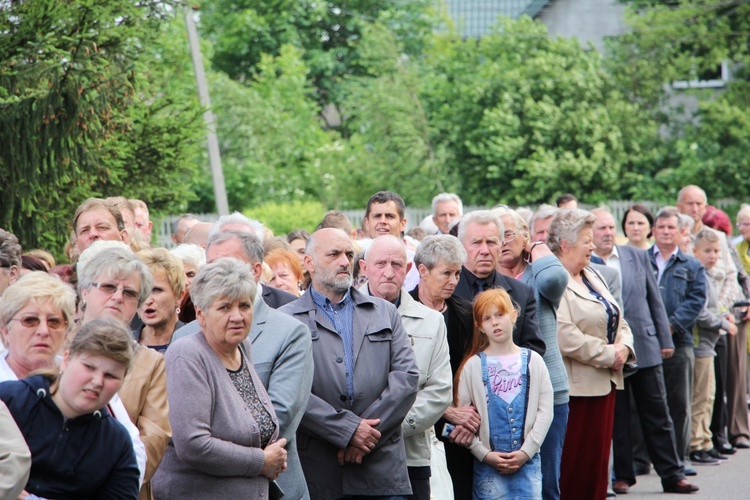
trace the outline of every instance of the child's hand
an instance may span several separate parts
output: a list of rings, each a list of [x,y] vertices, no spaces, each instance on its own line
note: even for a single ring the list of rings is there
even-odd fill
[[[729,324],[729,328],[727,329],[727,333],[731,335],[735,335],[738,333],[738,329],[735,323],[735,319],[733,315],[728,315],[724,318],[727,319]]]
[[[500,458],[500,453],[493,451],[487,454],[484,459],[483,462],[499,470]]]
[[[496,469],[502,474],[512,474],[516,472],[529,460],[529,456],[524,452],[520,450],[508,453],[498,453],[499,459]]]

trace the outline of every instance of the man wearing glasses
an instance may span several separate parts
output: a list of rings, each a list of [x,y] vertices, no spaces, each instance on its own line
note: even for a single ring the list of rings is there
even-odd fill
[[[470,301],[480,292],[494,288],[502,288],[508,292],[519,312],[513,335],[515,345],[531,348],[542,356],[546,350],[541,336],[536,316],[537,307],[533,289],[517,280],[503,275],[496,271],[498,256],[503,240],[510,241],[516,237],[516,232],[506,232],[500,219],[489,211],[483,210],[471,212],[464,216],[459,226],[458,237],[466,249],[468,257],[464,265],[454,295]]]

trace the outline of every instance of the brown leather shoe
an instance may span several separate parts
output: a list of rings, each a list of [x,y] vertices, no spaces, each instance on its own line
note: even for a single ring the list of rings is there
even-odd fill
[[[629,490],[629,486],[627,482],[623,480],[615,480],[612,486],[612,490],[617,494],[627,494]]]
[[[688,494],[696,492],[700,489],[697,485],[690,483],[684,478],[679,481],[673,485],[668,487],[664,486],[664,493],[673,493]]]

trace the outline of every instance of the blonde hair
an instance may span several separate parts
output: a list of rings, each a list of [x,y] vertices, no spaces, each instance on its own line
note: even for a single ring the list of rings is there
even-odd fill
[[[42,272],[31,272],[22,276],[7,288],[0,303],[0,323],[5,327],[14,316],[30,302],[34,301],[41,302],[49,301],[54,309],[59,310],[67,324],[66,333],[72,325],[75,309],[75,301],[76,295],[72,286],[63,282],[58,276]]]
[[[136,255],[150,270],[153,276],[156,276],[157,271],[163,271],[176,299],[185,289],[185,272],[182,260],[163,247],[139,251]]]
[[[40,249],[34,249],[24,253],[27,255],[35,257],[43,261],[48,264],[48,270],[56,266],[56,262],[53,256],[48,252],[44,250]]]

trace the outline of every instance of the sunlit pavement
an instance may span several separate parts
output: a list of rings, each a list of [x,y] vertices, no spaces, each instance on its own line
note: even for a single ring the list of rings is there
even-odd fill
[[[660,479],[652,469],[648,476],[637,476],[637,483],[631,487],[628,494],[616,496],[621,499],[663,499],[668,496],[689,497],[695,498],[725,500],[750,500],[750,449],[739,449],[736,454],[730,456],[730,460],[716,466],[696,466],[697,476],[688,477],[687,480],[701,487],[699,492],[689,495],[665,494],[662,490]]]

